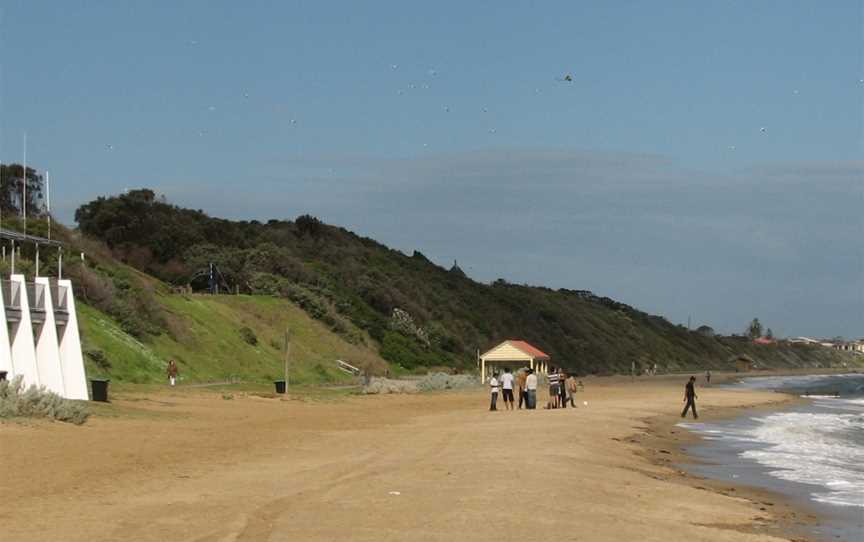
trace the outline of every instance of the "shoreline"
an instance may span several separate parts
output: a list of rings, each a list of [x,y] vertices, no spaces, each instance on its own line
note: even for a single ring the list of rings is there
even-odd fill
[[[750,526],[740,528],[741,532],[788,538],[793,541],[814,540],[812,530],[824,516],[816,509],[785,494],[740,482],[731,483],[689,472],[685,466],[705,464],[703,460],[689,453],[686,448],[697,443],[706,443],[705,439],[695,432],[679,426],[682,422],[693,421],[692,417],[685,420],[673,413],[647,417],[643,420],[646,426],[643,437],[631,436],[640,446],[642,457],[652,464],[670,471],[668,481],[730,497],[735,497],[749,501],[754,510],[754,517]],[[746,412],[777,412],[796,405],[807,403],[806,399],[790,393],[777,392],[778,401],[758,401],[734,406],[704,407],[699,421],[722,421],[740,417]],[[737,390],[745,396],[752,393],[747,390]],[[723,384],[732,379],[724,379]]]

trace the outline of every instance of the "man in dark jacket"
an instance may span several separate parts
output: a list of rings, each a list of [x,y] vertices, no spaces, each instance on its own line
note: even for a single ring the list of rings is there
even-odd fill
[[[693,415],[694,419],[698,419],[698,416],[695,403],[697,396],[695,392],[695,385],[696,377],[691,376],[685,388],[685,393],[684,400],[686,403],[685,407],[681,415],[682,418],[686,417],[688,409],[692,408]]]

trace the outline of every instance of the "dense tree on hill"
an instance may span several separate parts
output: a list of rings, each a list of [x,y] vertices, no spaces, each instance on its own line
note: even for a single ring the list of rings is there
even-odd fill
[[[24,192],[23,179],[23,166],[19,164],[1,164],[0,169],[0,210],[6,216],[13,214],[20,214],[23,209],[22,200]],[[27,205],[26,205],[28,217],[41,216],[45,211],[45,178],[34,169],[27,166],[27,188],[26,193]]]
[[[696,332],[700,334],[701,335],[708,337],[712,337],[716,334],[713,328],[709,326],[705,325],[702,325],[697,328]]]
[[[746,331],[747,336],[752,339],[760,338],[762,335],[762,324],[760,323],[758,318],[754,318],[750,323]]]

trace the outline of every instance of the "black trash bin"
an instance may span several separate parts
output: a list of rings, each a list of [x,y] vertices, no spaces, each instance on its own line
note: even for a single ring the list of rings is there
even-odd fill
[[[91,379],[92,401],[108,402],[108,385],[110,381],[109,379]]]
[[[277,394],[285,394],[286,392],[286,381],[284,380],[276,380],[278,381],[274,381],[275,389]]]

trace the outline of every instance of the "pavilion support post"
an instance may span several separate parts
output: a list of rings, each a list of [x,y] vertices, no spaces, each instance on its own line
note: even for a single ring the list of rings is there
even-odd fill
[[[40,246],[37,242],[35,249],[35,276],[38,277],[40,276]]]
[[[480,371],[480,380],[482,384],[485,380],[486,371],[485,370],[485,359],[481,357],[480,360],[481,364]]]

